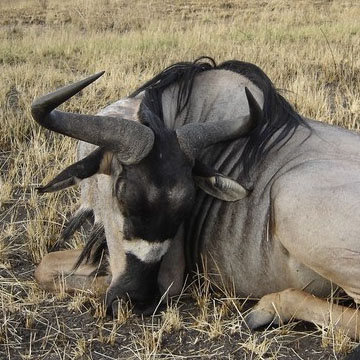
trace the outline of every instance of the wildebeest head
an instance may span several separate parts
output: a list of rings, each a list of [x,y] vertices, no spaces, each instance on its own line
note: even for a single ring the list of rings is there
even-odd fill
[[[44,187],[40,188],[40,192],[51,192],[65,188],[96,174],[102,173],[112,176],[113,194],[117,200],[117,211],[121,214],[122,220],[118,241],[122,241],[126,257],[126,269],[120,274],[114,274],[107,295],[107,304],[109,308],[116,298],[129,298],[135,303],[136,311],[144,313],[152,313],[160,297],[157,281],[158,271],[162,257],[167,250],[180,225],[190,213],[195,199],[195,188],[196,184],[210,195],[226,201],[234,201],[245,197],[247,192],[241,185],[198,162],[197,158],[203,149],[216,143],[241,136],[249,130],[250,124],[254,124],[261,115],[261,110],[250,92],[245,88],[250,108],[250,116],[242,122],[230,121],[203,123],[191,123],[174,130],[166,128],[144,97],[138,110],[138,121],[129,120],[119,116],[92,116],[62,112],[55,109],[60,105],[102,75],[101,73],[60,89],[36,100],[32,106],[32,114],[35,120],[48,129],[99,146],[96,150],[63,171]],[[114,216],[111,209],[106,216]],[[109,246],[110,257],[115,257]]]

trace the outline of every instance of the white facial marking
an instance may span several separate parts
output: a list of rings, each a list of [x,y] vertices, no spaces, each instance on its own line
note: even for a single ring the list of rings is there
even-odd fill
[[[135,239],[131,240],[125,240],[123,241],[125,253],[126,252],[134,255],[143,262],[150,263],[159,261],[162,257],[167,251],[170,244],[170,240],[166,240],[162,242],[151,242],[141,239]]]

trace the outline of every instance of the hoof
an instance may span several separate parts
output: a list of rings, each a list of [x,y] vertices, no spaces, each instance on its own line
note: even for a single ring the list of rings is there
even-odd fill
[[[254,307],[249,314],[245,317],[245,321],[248,327],[252,330],[270,324],[279,325],[288,319],[286,315],[280,313],[281,306],[280,305],[280,293],[274,293],[267,295],[263,296],[260,300]]]
[[[256,309],[256,306],[244,319],[246,324],[250,330],[254,330],[267,325],[272,324],[279,325],[280,322],[278,317],[275,312],[270,312],[263,309]]]

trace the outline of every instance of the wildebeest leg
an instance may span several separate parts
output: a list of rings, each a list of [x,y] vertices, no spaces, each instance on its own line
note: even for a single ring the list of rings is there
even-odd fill
[[[110,281],[109,276],[96,276],[97,265],[87,264],[81,264],[75,271],[73,268],[81,252],[81,248],[76,250],[72,250],[58,251],[47,254],[42,260],[35,270],[35,278],[39,285],[47,291],[54,292],[58,292],[62,290],[69,292],[76,290],[85,290],[90,289],[101,294],[105,293]]]
[[[272,207],[272,220],[273,224],[272,239],[278,242],[284,247],[287,258],[294,259],[328,280],[344,289],[356,302],[360,304],[360,229],[358,221],[360,214],[360,177],[351,162],[313,161],[298,167],[278,179],[274,184],[271,191]],[[303,319],[307,314],[309,321],[317,322],[326,315],[334,324],[338,323],[354,337],[359,337],[359,327],[356,312],[333,306],[335,312],[326,310],[326,302],[321,307],[319,300],[307,300],[309,307],[302,312]],[[286,270],[294,277],[301,278],[301,273],[296,266],[290,267]],[[297,303],[293,303],[291,310],[296,310]],[[312,293],[319,289],[311,289]],[[310,308],[315,304],[315,309]]]
[[[360,339],[360,314],[358,310],[347,307],[334,304],[314,296],[301,290],[293,289],[288,289],[283,291],[267,295],[265,295],[248,315],[245,320],[250,328],[254,329],[272,322],[278,324],[286,322],[293,318],[310,322],[320,326],[328,327],[332,325],[336,329],[341,330],[353,339]]]

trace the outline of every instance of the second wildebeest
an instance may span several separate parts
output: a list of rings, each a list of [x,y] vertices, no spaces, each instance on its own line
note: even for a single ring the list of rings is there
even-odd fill
[[[81,182],[81,207],[64,232],[65,239],[72,234],[85,217],[94,214],[94,228],[84,249],[49,253],[36,269],[36,278],[48,290],[57,290],[54,280],[63,273],[68,288],[101,286],[107,289],[107,305],[110,310],[116,299],[131,298],[136,312],[148,314],[153,312],[162,293],[177,294],[182,287],[185,274],[200,265],[200,256],[206,257],[209,273],[219,274],[222,283],[233,285],[238,295],[264,297],[246,319],[251,328],[273,321],[285,321],[294,316],[320,324],[328,323],[328,303],[309,295],[324,296],[330,294],[333,283],[343,288],[356,302],[360,301],[360,241],[360,225],[354,220],[360,213],[360,164],[359,135],[345,130],[301,117],[277,91],[263,71],[253,64],[237,61],[230,61],[217,65],[209,58],[189,63],[180,63],[170,66],[128,97],[115,102],[94,116],[64,113],[54,109],[96,79],[99,74],[36,100],[32,109],[33,116],[40,124],[54,131],[79,139],[78,162],[65,170],[40,191],[50,192]],[[355,338],[358,331],[357,312],[336,306],[332,310],[332,318]]]

